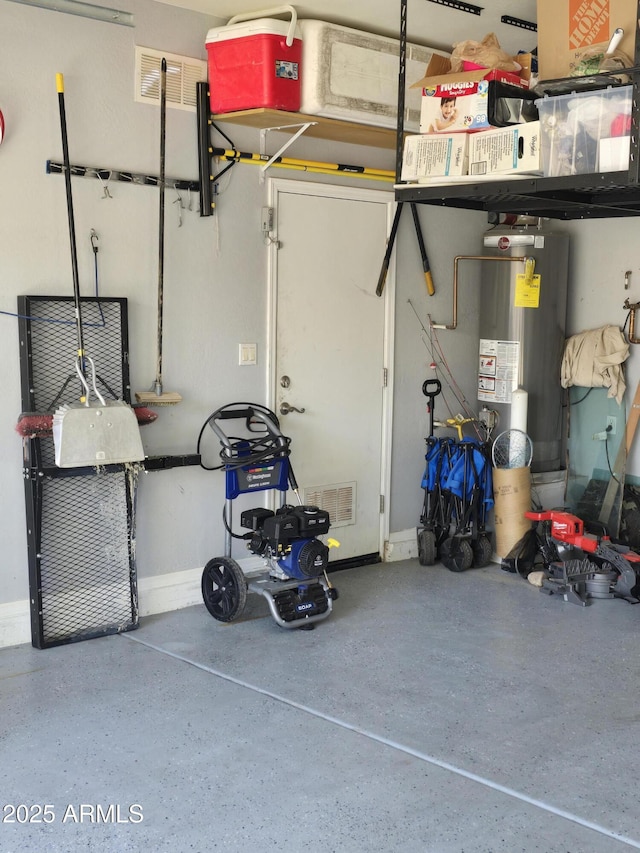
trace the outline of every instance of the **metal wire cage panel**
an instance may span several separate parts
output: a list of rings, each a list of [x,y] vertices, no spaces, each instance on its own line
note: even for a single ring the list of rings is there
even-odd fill
[[[131,630],[139,625],[135,557],[135,496],[140,465],[121,465],[67,469],[57,468],[52,437],[23,438],[32,642],[38,649]],[[77,345],[73,299],[64,297],[22,296],[18,298],[22,400],[22,412],[51,413],[60,405],[78,402],[82,389],[75,372]],[[95,362],[98,388],[105,398],[130,401],[126,299],[82,299],[84,349]]]
[[[82,388],[75,371],[77,345],[74,300],[70,297],[19,296],[18,300],[19,328],[21,355],[22,408],[24,412],[53,413],[60,405],[78,403]],[[121,399],[130,404],[127,314],[127,300],[120,298],[99,299],[82,297],[81,306],[85,352],[94,360],[96,368],[96,386],[105,399]],[[43,464],[54,464],[53,438],[43,438],[41,442]]]
[[[138,626],[138,607],[134,557],[135,499],[137,468],[130,466],[122,471],[97,473],[93,476],[44,476],[41,485],[41,539],[39,553],[35,555],[31,575],[32,609],[32,638],[36,647],[42,648],[130,630]]]

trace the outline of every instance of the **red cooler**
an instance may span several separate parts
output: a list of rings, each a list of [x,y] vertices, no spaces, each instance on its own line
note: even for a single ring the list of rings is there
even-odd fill
[[[298,35],[296,12],[293,7],[286,6],[260,12],[242,14],[231,18],[227,26],[209,30],[206,40],[211,113],[217,114],[248,109],[267,108],[298,112],[301,100],[301,64],[302,42]],[[291,22],[258,16],[290,11]]]

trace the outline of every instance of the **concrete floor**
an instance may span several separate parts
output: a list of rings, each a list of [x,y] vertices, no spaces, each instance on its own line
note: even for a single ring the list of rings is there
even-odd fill
[[[613,853],[640,848],[638,792],[640,609],[623,601],[598,600],[586,609],[543,594],[523,580],[493,565],[459,574],[411,561],[358,568],[331,575],[341,594],[332,615],[310,632],[280,630],[262,598],[250,594],[242,619],[229,625],[218,623],[200,606],[144,619],[136,632],[38,651],[26,645],[0,651],[0,774],[3,805],[0,845],[2,853],[72,851],[204,853],[213,850],[300,853],[518,853]]]

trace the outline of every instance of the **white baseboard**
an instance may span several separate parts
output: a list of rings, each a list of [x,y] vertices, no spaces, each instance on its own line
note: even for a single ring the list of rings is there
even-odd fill
[[[138,579],[139,613],[140,617],[181,609],[202,603],[201,585],[202,567]],[[30,608],[28,599],[0,604],[0,648],[23,644],[31,642]],[[260,558],[248,557],[237,561],[246,574],[260,569],[264,564]]]
[[[202,603],[201,584],[202,568],[196,568],[145,578],[138,579],[138,593],[139,613],[141,617],[180,609]]]
[[[31,641],[30,609],[29,601],[25,599],[0,605],[0,648],[28,643]]]
[[[416,528],[412,528],[407,530],[396,532],[391,534],[385,546],[384,561],[389,562],[417,558],[418,554]]]

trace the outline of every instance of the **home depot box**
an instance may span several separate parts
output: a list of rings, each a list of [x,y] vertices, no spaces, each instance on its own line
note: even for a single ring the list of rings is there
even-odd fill
[[[429,178],[466,175],[467,171],[468,145],[469,135],[462,133],[434,134],[408,136],[405,140],[401,176],[401,180],[409,182],[428,182]]]
[[[538,119],[534,101],[536,97],[529,90],[505,81],[503,74],[512,79],[512,74],[495,70],[488,73],[480,80],[459,80],[452,74],[453,79],[423,89],[420,119],[420,129],[422,133],[466,131],[475,131],[521,123],[528,119]]]
[[[293,18],[291,23],[268,18],[260,18],[209,30],[206,39],[211,110],[214,114],[256,108],[270,108],[296,112],[300,109],[302,43]]]
[[[399,40],[367,33],[362,31],[317,20],[299,20],[298,25],[302,40],[302,74],[300,111],[305,114],[316,115],[384,127],[396,128],[397,123],[399,52]],[[449,55],[429,47],[408,43],[406,49],[406,78],[408,83],[419,78],[435,54],[445,58]],[[404,130],[417,131],[419,124],[421,92],[407,87],[405,101]]]
[[[624,31],[624,37],[618,48],[634,60],[635,36],[637,24],[637,0],[537,0],[537,22],[539,79],[546,80],[570,76],[573,68],[579,63],[585,51],[599,45],[605,48],[616,28],[621,27]]]
[[[469,146],[469,175],[476,176],[491,174],[541,173],[540,146],[540,122],[536,121],[505,128],[501,128],[471,135]]]

